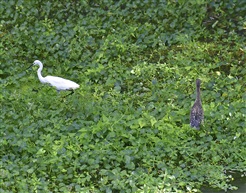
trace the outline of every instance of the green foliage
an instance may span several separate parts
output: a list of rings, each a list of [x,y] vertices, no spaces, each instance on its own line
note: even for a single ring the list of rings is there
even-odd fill
[[[232,190],[236,188],[230,184],[233,179],[231,171],[245,173],[245,160],[246,104],[245,35],[246,3],[240,0],[226,1],[206,1],[202,0],[192,1],[133,1],[119,0],[46,2],[40,1],[0,1],[0,57],[1,104],[0,125],[0,192],[199,192],[202,186],[208,186],[219,189]],[[81,86],[73,95],[67,96],[67,92],[56,93],[55,89],[39,83],[35,70],[24,70],[36,59],[40,59],[44,64],[43,74],[58,75],[78,82]],[[202,79],[202,100],[205,113],[205,121],[200,132],[189,128],[189,110],[195,98],[194,83],[196,78]]]

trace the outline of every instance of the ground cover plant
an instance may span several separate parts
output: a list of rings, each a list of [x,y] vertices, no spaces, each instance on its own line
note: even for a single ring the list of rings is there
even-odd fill
[[[246,161],[245,138],[246,92],[245,85],[246,79],[245,56],[246,2],[238,0],[210,1],[201,0],[193,1],[127,1],[123,0],[115,1],[108,0],[94,1],[39,1],[11,0],[0,2],[0,75],[1,87],[0,100],[1,104],[0,125],[0,192],[200,192],[204,186],[225,190],[233,190],[238,188],[232,185],[234,172],[245,174]],[[39,82],[36,72],[37,68],[25,70],[37,58],[44,63],[43,75],[55,75],[70,79],[80,84],[80,88],[73,94],[68,96],[66,92],[57,93],[55,89]],[[191,106],[195,99],[195,78],[200,78],[205,121],[200,130],[191,129],[189,125],[189,115]]]

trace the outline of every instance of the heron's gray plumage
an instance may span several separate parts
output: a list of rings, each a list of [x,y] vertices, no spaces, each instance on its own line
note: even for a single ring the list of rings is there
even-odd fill
[[[197,79],[196,82],[196,99],[194,104],[191,109],[190,116],[190,126],[197,129],[198,130],[200,129],[200,125],[204,118],[204,114],[202,106],[201,98],[200,89],[201,80],[199,79]]]

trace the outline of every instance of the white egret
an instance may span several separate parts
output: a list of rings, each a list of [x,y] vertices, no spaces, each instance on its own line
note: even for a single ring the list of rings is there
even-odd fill
[[[37,71],[37,74],[39,79],[41,83],[47,83],[54,87],[56,87],[56,89],[58,92],[62,90],[72,90],[72,91],[78,88],[79,88],[80,85],[70,80],[65,79],[60,77],[53,76],[49,76],[43,77],[41,73],[42,69],[43,69],[43,65],[41,61],[37,60],[34,61],[34,62],[29,68],[32,66],[38,65],[39,67]]]

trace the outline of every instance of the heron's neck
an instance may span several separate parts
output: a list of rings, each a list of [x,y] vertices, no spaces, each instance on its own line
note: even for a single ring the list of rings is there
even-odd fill
[[[197,85],[196,90],[196,101],[200,102],[201,101],[200,94],[200,85]]]
[[[41,63],[38,70],[37,69],[37,74],[39,79],[41,83],[45,83],[46,82],[44,77],[42,76],[41,72],[43,68],[43,66]]]

